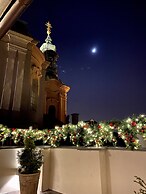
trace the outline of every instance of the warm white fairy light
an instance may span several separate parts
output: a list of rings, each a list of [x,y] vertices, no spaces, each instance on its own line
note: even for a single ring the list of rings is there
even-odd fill
[[[82,145],[89,146],[94,146],[99,147],[104,145],[104,141],[105,143],[109,142],[113,144],[113,146],[116,146],[116,139],[113,135],[114,130],[115,132],[115,127],[113,123],[101,122],[97,124],[98,125],[94,124],[91,125],[82,121],[81,121],[76,125],[70,124],[64,125],[61,127],[56,126],[54,130],[42,130],[32,129],[32,127],[26,130],[24,129],[10,129],[2,125],[0,125],[0,138],[1,142],[3,142],[8,138],[6,137],[11,137],[15,144],[18,144],[21,139],[22,141],[24,137],[32,138],[36,141],[41,140],[46,144],[51,145],[49,146],[55,147],[59,146],[61,141],[66,141],[67,137],[70,137],[70,141],[71,141],[73,145],[78,146],[82,143]],[[119,137],[123,139],[125,143],[127,148],[129,148],[132,146],[133,150],[139,148],[139,141],[137,137],[138,134],[142,135],[143,138],[146,139],[146,116],[144,115],[139,115],[138,117],[128,118],[123,120],[116,128]]]

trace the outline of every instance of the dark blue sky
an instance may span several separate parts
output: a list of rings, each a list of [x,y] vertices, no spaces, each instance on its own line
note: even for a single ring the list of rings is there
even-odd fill
[[[40,41],[39,46],[43,43],[46,37],[46,29],[44,24],[49,20],[53,26],[51,36],[55,45],[56,45],[59,56],[58,62],[59,76],[63,82],[72,88],[68,94],[68,114],[76,112],[80,114],[80,120],[87,120],[92,118],[96,120],[121,119],[134,114],[146,113],[146,0],[93,0],[87,1],[77,0],[79,1],[67,0],[34,0],[30,7],[26,11],[21,18],[27,22],[28,22],[28,27],[33,37]],[[99,51],[95,54],[91,54],[91,48],[95,46]]]

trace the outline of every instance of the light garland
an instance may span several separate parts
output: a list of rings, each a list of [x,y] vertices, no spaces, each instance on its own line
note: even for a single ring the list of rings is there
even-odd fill
[[[24,137],[33,138],[36,143],[39,142],[42,144],[48,145],[52,147],[57,147],[63,145],[85,146],[94,146],[98,147],[107,146],[118,146],[118,139],[122,139],[127,149],[137,149],[141,146],[138,137],[140,135],[146,140],[146,115],[139,115],[138,117],[132,116],[134,117],[129,117],[123,120],[118,122],[114,121],[104,122],[100,122],[96,124],[92,122],[88,123],[81,121],[76,125],[70,124],[64,125],[61,127],[55,127],[55,129],[50,130],[46,129],[44,130],[32,129],[32,126],[28,129],[20,129],[14,128],[10,129],[5,126],[0,125],[0,141],[2,146],[6,142],[8,138],[12,140],[15,145],[23,145]]]
[[[4,141],[9,137],[11,136],[11,130],[5,126],[4,127],[1,123],[0,126],[0,140],[3,146]]]

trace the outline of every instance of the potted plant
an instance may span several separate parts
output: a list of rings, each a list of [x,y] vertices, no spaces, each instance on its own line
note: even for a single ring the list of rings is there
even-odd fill
[[[18,157],[18,162],[20,165],[18,169],[19,175],[20,189],[20,193],[23,194],[37,194],[38,183],[39,179],[40,172],[40,168],[42,164],[42,153],[40,149],[36,148],[33,138],[26,136],[24,139],[24,147],[21,152],[20,150],[17,155]]]

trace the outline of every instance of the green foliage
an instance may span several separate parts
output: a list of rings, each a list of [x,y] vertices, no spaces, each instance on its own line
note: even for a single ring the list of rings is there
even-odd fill
[[[42,159],[42,155],[41,150],[40,150],[35,147],[34,140],[32,138],[28,137],[27,136],[24,140],[24,148],[20,153],[19,151],[17,155],[18,157],[18,161],[20,165],[19,170],[20,173],[26,174],[30,174],[37,173],[39,170],[41,166],[43,161]]]
[[[7,138],[11,136],[11,130],[5,126],[1,124],[0,125],[0,140],[3,144],[4,142]]]
[[[24,140],[27,136],[27,138],[32,138],[35,144],[41,143],[42,144],[48,145],[52,147],[56,147],[65,145],[83,146],[94,146],[98,147],[107,146],[120,146],[125,147],[129,149],[139,149],[140,147],[139,135],[143,137],[144,140],[146,140],[146,115],[135,116],[129,117],[120,121],[116,121],[112,120],[111,121],[93,122],[86,122],[80,121],[76,126],[70,123],[61,127],[56,127],[51,130],[46,129],[44,130],[32,129],[32,126],[28,129],[20,129],[14,128],[10,129],[0,124],[0,145],[7,145],[6,141],[10,140],[13,144],[20,146],[24,145]]]

